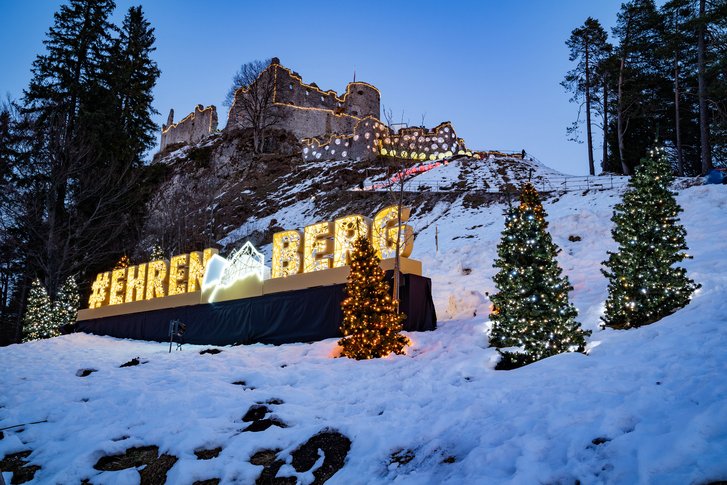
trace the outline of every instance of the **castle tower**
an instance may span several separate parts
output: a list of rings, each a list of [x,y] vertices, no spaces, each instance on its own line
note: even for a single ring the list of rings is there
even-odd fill
[[[344,111],[349,114],[361,118],[368,116],[373,116],[378,119],[380,118],[380,92],[373,86],[363,82],[353,82],[348,84],[345,97]]]

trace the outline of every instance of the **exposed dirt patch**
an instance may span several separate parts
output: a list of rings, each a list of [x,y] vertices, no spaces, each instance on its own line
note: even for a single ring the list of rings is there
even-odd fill
[[[263,419],[267,413],[271,412],[267,406],[258,404],[250,407],[242,419],[243,422],[257,421]]]
[[[21,484],[33,480],[36,472],[42,468],[37,465],[30,465],[28,460],[25,459],[32,453],[32,450],[26,450],[24,451],[7,455],[0,461],[0,470],[13,473],[11,484]]]
[[[276,477],[277,473],[284,463],[284,460],[277,458],[277,454],[282,450],[276,449],[257,451],[250,459],[251,464],[265,467],[262,472],[256,480],[256,485],[295,485],[298,481],[292,477]]]
[[[147,361],[143,361],[138,357],[136,357],[121,365],[120,368],[135,366],[149,362]]]
[[[311,484],[316,485],[324,483],[343,467],[348,453],[351,446],[351,440],[342,434],[336,431],[324,431],[315,435],[299,448],[292,452],[292,465],[296,471],[302,472],[310,470],[319,457],[318,449],[324,452],[325,457],[321,466],[313,472],[315,479]]]
[[[199,460],[207,460],[218,457],[223,447],[217,447],[212,449],[205,449],[195,450],[194,453]]]
[[[162,485],[166,483],[166,477],[167,473],[177,461],[177,457],[165,454],[158,456],[158,446],[148,446],[144,447],[128,448],[124,454],[107,456],[101,457],[94,466],[95,469],[103,471],[117,471],[132,468],[136,468],[146,465],[142,470],[139,470],[141,485]]]
[[[413,450],[407,449],[400,449],[392,453],[390,457],[390,463],[396,463],[400,465],[404,465],[410,462],[415,458],[415,454]]]
[[[244,380],[239,380],[241,381],[236,381],[232,383],[233,385],[244,386],[242,387],[246,390],[252,390],[256,389],[256,388],[252,386],[248,386]]]
[[[282,428],[286,428],[289,426],[277,418],[273,416],[274,417],[259,420],[252,422],[249,426],[242,430],[244,432],[260,432],[266,430],[272,426],[276,426]]]
[[[86,377],[93,373],[98,371],[97,369],[89,368],[85,369],[80,369],[76,372],[76,376],[81,377]]]

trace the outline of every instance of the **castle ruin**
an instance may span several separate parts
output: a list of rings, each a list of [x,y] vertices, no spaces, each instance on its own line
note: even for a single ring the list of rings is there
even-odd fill
[[[177,123],[174,123],[174,109],[170,110],[167,123],[162,125],[160,150],[163,151],[167,146],[178,144],[195,144],[217,130],[218,120],[216,108],[213,104],[205,108],[202,104],[198,104],[195,110]]]
[[[277,121],[275,127],[292,133],[303,143],[303,160],[373,159],[380,155],[398,157],[415,161],[434,160],[458,154],[468,154],[462,139],[457,137],[451,123],[445,122],[430,130],[423,127],[409,127],[395,131],[380,120],[380,91],[369,83],[355,81],[347,84],[345,91],[341,96],[334,90],[323,91],[314,83],[306,84],[298,74],[281,65],[278,59],[274,58],[269,66],[260,74],[255,82],[265,82],[272,86],[271,111]],[[167,124],[163,126],[161,150],[174,143],[195,143],[216,130],[217,116],[215,106],[202,109],[201,104],[195,111],[177,124],[173,124],[173,111]],[[241,98],[248,95],[249,89],[241,88],[236,91],[233,103],[230,108],[226,130],[248,127],[246,114],[242,108]]]

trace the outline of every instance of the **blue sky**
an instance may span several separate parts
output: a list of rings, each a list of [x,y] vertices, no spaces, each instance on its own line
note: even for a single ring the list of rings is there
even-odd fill
[[[565,42],[571,31],[589,16],[599,19],[610,32],[621,0],[411,1],[322,2],[280,1],[273,2],[162,0],[144,2],[117,0],[117,21],[131,5],[141,4],[156,30],[157,48],[155,56],[162,73],[154,92],[159,124],[166,119],[169,109],[174,107],[177,121],[199,103],[218,105],[221,127],[226,123],[226,110],[220,106],[236,68],[246,61],[276,56],[286,65],[323,89],[342,92],[356,70],[357,79],[375,84],[382,92],[382,103],[405,121],[419,125],[423,114],[428,127],[449,119],[471,149],[526,150],[551,167],[575,175],[587,173],[586,147],[567,140],[566,128],[576,117],[577,109],[559,83],[570,66]],[[23,1],[0,0],[0,94],[19,98],[30,79],[31,62],[43,48],[42,42],[61,0]]]

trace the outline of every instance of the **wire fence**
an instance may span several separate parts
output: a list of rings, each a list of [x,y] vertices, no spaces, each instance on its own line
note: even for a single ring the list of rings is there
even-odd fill
[[[561,177],[536,177],[532,182],[540,192],[565,192],[595,190],[619,189],[624,187],[628,184],[629,176],[583,176]],[[508,185],[503,179],[500,186],[493,186],[483,181],[479,182],[461,181],[445,181],[415,177],[404,182],[403,191],[408,192],[467,192],[504,193],[502,185]],[[393,184],[385,184],[352,190],[368,192],[383,192],[398,191],[400,187],[398,182]]]

